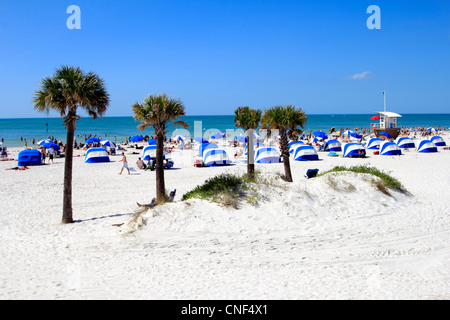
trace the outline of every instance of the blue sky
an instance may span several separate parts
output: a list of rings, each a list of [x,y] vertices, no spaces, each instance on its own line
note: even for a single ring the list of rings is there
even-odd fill
[[[139,1],[85,0],[8,1],[0,0],[0,117],[43,117],[34,111],[31,100],[43,77],[51,75],[57,67],[63,64],[80,66],[86,71],[96,71],[105,81],[111,96],[111,104],[106,116],[131,116],[131,104],[144,99],[148,94],[165,92],[183,100],[188,115],[232,114],[236,107],[244,105],[263,109],[279,104],[291,104],[301,107],[309,114],[370,113],[383,108],[383,90],[387,91],[388,110],[403,113],[450,113],[450,0],[408,1],[399,0],[287,1],[212,0],[204,1],[161,1],[143,0]],[[374,4],[381,8],[381,30],[369,30],[366,25],[368,7]],[[70,15],[66,11],[69,5],[78,5],[81,10],[81,30],[69,30],[65,24]]]

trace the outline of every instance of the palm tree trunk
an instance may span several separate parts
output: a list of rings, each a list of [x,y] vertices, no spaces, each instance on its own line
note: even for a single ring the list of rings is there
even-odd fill
[[[254,156],[254,152],[253,133],[253,129],[252,129],[247,130],[247,175],[250,180],[254,177],[255,167],[254,160],[255,162]]]
[[[73,157],[73,148],[75,125],[75,120],[70,120],[67,124],[67,135],[66,144],[65,159],[64,180],[63,203],[63,210],[62,223],[64,224],[73,223],[72,195],[72,179]]]
[[[156,187],[157,203],[160,204],[165,202],[166,198],[165,188],[164,173],[163,160],[164,154],[164,136],[159,136],[158,134],[157,138],[156,155]]]
[[[285,174],[285,180],[288,182],[293,182],[293,180],[290,165],[290,163],[289,156],[290,158],[288,141],[286,132],[285,128],[280,130],[281,140],[281,153],[283,161],[284,168]]]

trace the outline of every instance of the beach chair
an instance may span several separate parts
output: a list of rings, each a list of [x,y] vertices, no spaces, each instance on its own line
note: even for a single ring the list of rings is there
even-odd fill
[[[319,171],[319,169],[309,169],[306,173],[305,177],[308,179],[316,177]]]

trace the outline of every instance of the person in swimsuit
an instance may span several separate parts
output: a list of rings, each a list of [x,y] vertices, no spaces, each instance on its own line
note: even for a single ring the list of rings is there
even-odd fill
[[[119,174],[122,174],[124,168],[126,168],[128,170],[128,174],[131,174],[129,169],[128,166],[127,159],[124,153],[125,152],[122,152],[122,156],[123,156],[121,160],[118,162],[123,162],[123,165],[121,170]]]

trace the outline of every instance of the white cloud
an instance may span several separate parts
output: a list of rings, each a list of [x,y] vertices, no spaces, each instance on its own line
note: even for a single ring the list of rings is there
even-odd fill
[[[368,79],[370,77],[371,71],[366,71],[358,74],[354,74],[346,77],[346,79],[351,80],[361,80]]]

